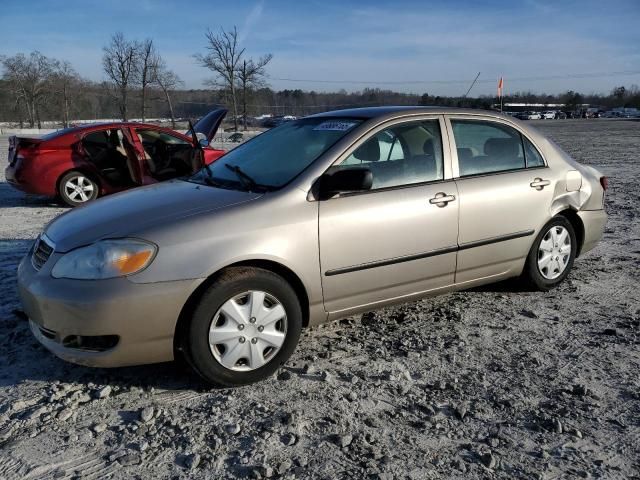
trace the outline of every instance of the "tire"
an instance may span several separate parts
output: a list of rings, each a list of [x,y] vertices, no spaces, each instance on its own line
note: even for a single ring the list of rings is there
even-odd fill
[[[97,198],[99,193],[99,187],[97,183],[87,175],[78,171],[71,171],[62,176],[58,184],[58,194],[61,200],[68,206],[75,207],[86,203]]]
[[[578,245],[574,229],[569,220],[562,216],[555,216],[540,231],[533,244],[527,258],[523,275],[525,281],[531,286],[542,291],[547,291],[557,286],[567,277],[573,265]],[[545,256],[549,261],[545,263]]]
[[[225,270],[209,287],[203,294],[183,335],[182,348],[189,364],[206,382],[222,386],[236,386],[249,384],[268,378],[292,355],[298,342],[302,327],[302,313],[299,300],[294,290],[283,278],[268,270],[248,267],[236,267]]]

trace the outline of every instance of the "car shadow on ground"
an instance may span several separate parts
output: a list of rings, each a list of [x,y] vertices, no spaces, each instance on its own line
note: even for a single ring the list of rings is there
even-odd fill
[[[506,293],[525,293],[538,291],[527,284],[519,278],[512,278],[506,280],[469,289],[466,291],[475,292]]]
[[[16,273],[19,262],[28,251],[33,243],[33,239],[0,239],[0,350],[0,388],[13,386],[29,380],[41,381],[47,383],[53,382],[118,385],[124,387],[136,387],[175,390],[212,388],[199,379],[185,364],[181,358],[174,362],[136,367],[128,367],[109,369],[100,369],[74,365],[59,359],[39,344],[32,334],[18,297]]]
[[[211,390],[212,386],[206,384],[194,373],[189,368],[182,358],[178,358],[172,362],[139,366],[111,368],[95,368],[72,364],[58,358],[38,343],[31,333],[27,320],[16,310],[10,319],[1,318],[0,337],[13,339],[12,345],[4,348],[0,356],[0,363],[4,366],[0,371],[0,388],[11,387],[27,381],[36,381],[44,384],[59,383],[89,385],[108,385],[124,388],[138,387],[142,389],[177,390]]]
[[[27,194],[16,189],[6,182],[0,182],[0,208],[31,207],[48,207],[61,208],[65,206],[55,198],[43,196]]]

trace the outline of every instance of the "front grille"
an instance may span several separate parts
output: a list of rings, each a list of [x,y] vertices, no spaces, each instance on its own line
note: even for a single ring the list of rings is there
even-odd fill
[[[44,265],[52,254],[54,250],[53,245],[49,243],[44,235],[41,235],[36,242],[33,250],[32,259],[32,264],[36,270],[40,270]]]

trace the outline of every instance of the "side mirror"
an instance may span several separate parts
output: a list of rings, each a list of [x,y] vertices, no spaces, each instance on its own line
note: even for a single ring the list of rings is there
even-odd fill
[[[196,136],[201,147],[206,147],[210,144],[209,143],[206,136],[202,133],[198,132],[197,134],[196,132]]]
[[[351,192],[366,191],[371,189],[373,181],[373,173],[367,168],[350,168],[338,170],[332,173],[326,173],[320,179],[320,196],[324,199],[329,198],[338,193],[347,192]]]

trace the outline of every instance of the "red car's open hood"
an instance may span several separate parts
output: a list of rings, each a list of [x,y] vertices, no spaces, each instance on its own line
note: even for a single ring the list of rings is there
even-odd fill
[[[211,142],[228,111],[226,108],[217,108],[204,115],[193,127],[194,133],[200,133],[207,138],[207,143]]]

